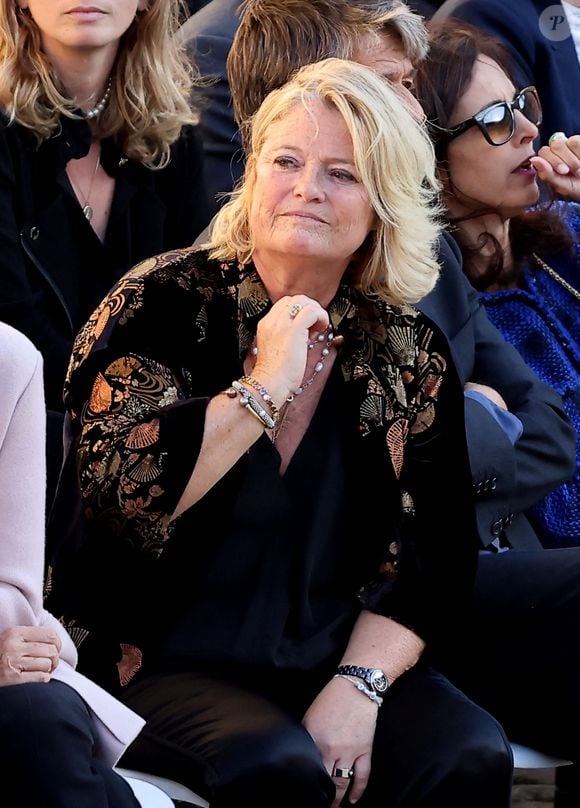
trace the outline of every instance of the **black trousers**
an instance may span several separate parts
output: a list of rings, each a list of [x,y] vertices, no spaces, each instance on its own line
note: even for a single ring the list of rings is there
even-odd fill
[[[359,808],[506,808],[510,805],[511,755],[503,727],[510,739],[579,761],[580,685],[580,548],[485,555],[481,555],[467,633],[436,657],[405,674],[392,686],[379,713],[373,753],[371,780]],[[323,769],[315,746],[299,719],[323,682],[309,681],[252,681],[235,684],[200,671],[145,676],[127,688],[123,700],[149,720],[147,726],[122,759],[125,766],[146,769],[183,781],[210,800],[213,808],[229,808],[248,803],[257,808],[328,808],[335,788]]]
[[[454,683],[499,720],[511,740],[533,746],[545,752],[580,762],[580,548],[503,553],[480,557],[470,621],[471,630],[459,647],[439,661],[441,668]]]
[[[53,680],[47,684],[37,683],[0,687],[0,781],[3,793],[12,794],[13,804],[23,808],[138,808],[139,804],[127,782],[96,756],[97,741],[94,724],[87,707],[79,695],[66,684]]]
[[[177,779],[209,799],[213,808],[233,808],[248,804],[256,808],[329,808],[336,791],[312,739],[299,720],[315,694],[295,675],[292,681],[272,680],[266,690],[279,689],[279,699],[259,694],[259,683],[244,682],[243,686],[212,674],[188,671],[147,676],[128,688],[124,701],[148,719],[148,724],[121,760],[124,766],[142,768]],[[370,782],[359,808],[398,808],[404,806],[431,808],[504,808],[509,805],[512,768],[511,750],[500,724],[453,687],[442,675],[421,664],[395,683],[378,716]],[[305,697],[299,713],[297,709],[300,694]],[[279,706],[286,700],[291,706]]]
[[[443,667],[456,683],[495,715],[505,727],[510,739],[574,761],[576,765],[556,769],[556,808],[578,808],[580,801],[580,627],[580,548],[562,549],[504,553],[480,558],[471,623],[474,630],[466,640],[465,651],[470,664],[466,664],[461,655],[451,655]]]

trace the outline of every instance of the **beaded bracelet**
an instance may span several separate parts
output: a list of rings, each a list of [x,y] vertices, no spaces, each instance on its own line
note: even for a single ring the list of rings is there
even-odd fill
[[[272,429],[277,425],[277,421],[268,413],[260,403],[257,398],[252,395],[249,390],[238,381],[233,381],[231,387],[226,390],[225,394],[232,398],[239,394],[239,401],[240,405],[247,409],[253,416],[257,418],[265,428]]]
[[[380,707],[383,702],[383,698],[367,687],[360,681],[346,674],[335,674],[332,678],[343,678],[350,682],[361,692]]]
[[[272,398],[265,388],[254,378],[248,375],[244,375],[240,380],[241,383],[248,385],[258,392],[261,397],[267,404],[271,412],[272,417],[279,422],[280,414],[279,410],[272,400]]]

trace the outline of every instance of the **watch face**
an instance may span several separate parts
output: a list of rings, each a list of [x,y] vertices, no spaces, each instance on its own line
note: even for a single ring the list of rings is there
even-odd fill
[[[379,669],[376,669],[371,672],[369,679],[369,683],[372,688],[375,692],[380,694],[386,692],[388,684],[387,680],[383,672]]]

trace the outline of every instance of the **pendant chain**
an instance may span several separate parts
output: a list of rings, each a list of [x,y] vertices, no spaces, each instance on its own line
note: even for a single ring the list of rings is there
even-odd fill
[[[575,288],[563,278],[550,266],[545,262],[534,252],[532,255],[534,259],[543,270],[558,283],[576,299],[580,301],[580,291]]]
[[[71,174],[69,172],[69,179],[75,193],[81,204],[83,214],[89,223],[92,219],[94,214],[94,210],[90,203],[91,196],[94,184],[100,165],[100,150],[99,148],[92,176],[90,182],[88,190],[86,195],[83,193],[74,181]]]
[[[311,350],[318,345],[322,346],[319,360],[315,364],[312,375],[306,380],[295,390],[289,393],[285,401],[289,403],[294,400],[295,396],[301,395],[314,381],[319,373],[324,369],[324,361],[329,354],[331,345],[334,340],[334,334],[328,325],[325,330],[318,335],[316,339],[308,343],[308,349]],[[251,347],[251,352],[254,357],[259,353],[256,344]]]
[[[303,382],[301,386],[291,393],[289,395],[286,400],[291,403],[295,396],[300,395],[313,383],[317,376],[324,368],[324,361],[330,352],[330,348],[334,339],[334,335],[329,326],[324,332],[318,335],[317,339],[308,343],[308,349],[311,350],[317,345],[321,345],[321,351],[319,360],[315,364],[312,375],[307,380]]]

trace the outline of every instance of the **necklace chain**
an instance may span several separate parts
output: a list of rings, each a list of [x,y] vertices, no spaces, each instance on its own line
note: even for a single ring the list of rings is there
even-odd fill
[[[98,151],[94,169],[91,178],[88,190],[86,196],[81,190],[74,181],[71,174],[69,172],[69,179],[77,197],[81,196],[85,203],[81,205],[83,214],[89,223],[92,219],[94,214],[94,210],[90,203],[90,200],[95,180],[100,164],[100,148]]]
[[[295,396],[300,395],[313,383],[317,376],[324,368],[324,361],[329,354],[331,345],[334,339],[334,335],[329,326],[324,331],[318,335],[317,339],[308,343],[308,349],[311,350],[317,345],[321,344],[321,351],[319,359],[314,366],[312,375],[307,380],[302,383],[300,387],[290,393],[286,400],[291,403]]]
[[[308,343],[308,351],[313,350],[317,345],[321,345],[320,357],[314,366],[312,375],[307,379],[295,390],[289,393],[285,401],[276,427],[272,431],[271,439],[274,444],[282,428],[287,411],[287,405],[293,401],[295,397],[303,394],[306,389],[312,385],[317,377],[325,367],[325,361],[330,353],[330,349],[335,338],[331,326],[326,326],[328,327],[313,340]],[[254,343],[251,349],[252,356],[257,356],[258,350]]]
[[[533,258],[544,271],[558,283],[576,299],[580,301],[580,291],[574,287],[558,274],[555,270],[539,257],[536,253],[532,253]]]
[[[308,349],[311,350],[317,345],[322,344],[320,356],[314,367],[312,375],[295,390],[290,392],[285,401],[289,403],[294,400],[295,396],[301,395],[314,381],[319,373],[324,369],[324,362],[330,351],[330,347],[335,338],[330,326],[326,326],[328,327],[318,335],[316,339],[308,343]],[[254,343],[250,351],[254,357],[259,353],[257,347]]]

